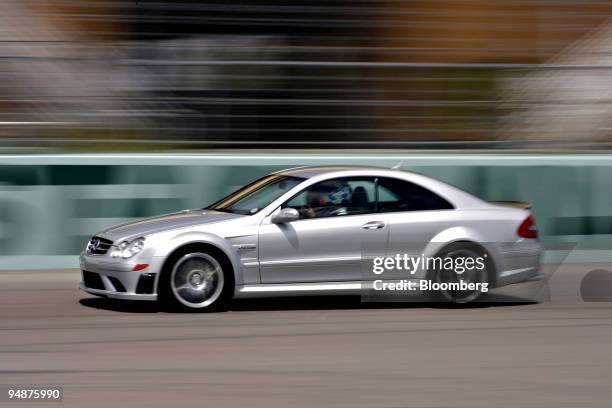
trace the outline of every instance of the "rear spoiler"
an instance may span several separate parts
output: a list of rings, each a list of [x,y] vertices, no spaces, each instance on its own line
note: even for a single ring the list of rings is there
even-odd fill
[[[522,209],[529,210],[532,208],[532,204],[524,202],[516,201],[490,201],[491,204],[509,207],[519,208]]]

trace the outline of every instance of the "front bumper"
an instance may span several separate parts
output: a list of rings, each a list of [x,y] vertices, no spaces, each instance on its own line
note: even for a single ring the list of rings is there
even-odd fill
[[[153,301],[157,301],[157,294],[142,294],[112,291],[113,290],[102,290],[89,288],[85,286],[82,281],[79,286],[80,289],[90,294],[109,298],[127,300],[134,300]]]
[[[113,259],[108,256],[93,256],[82,253],[79,259],[81,270],[81,280],[79,288],[84,291],[94,295],[117,299],[157,301],[157,282],[161,265],[161,259],[154,257],[140,258],[128,261]],[[140,271],[132,271],[134,265],[147,263],[148,267]]]

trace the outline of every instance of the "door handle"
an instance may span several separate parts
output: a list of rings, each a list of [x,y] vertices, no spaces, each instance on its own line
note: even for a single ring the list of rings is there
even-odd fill
[[[380,229],[384,227],[385,225],[385,223],[381,221],[372,221],[362,225],[362,227],[363,229],[370,230]]]

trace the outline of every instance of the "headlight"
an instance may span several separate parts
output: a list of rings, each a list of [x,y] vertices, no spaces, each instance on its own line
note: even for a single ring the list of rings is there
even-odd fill
[[[111,257],[116,258],[120,257],[124,259],[131,258],[142,250],[144,246],[145,238],[140,237],[130,242],[124,241],[117,245],[116,249],[111,252]]]

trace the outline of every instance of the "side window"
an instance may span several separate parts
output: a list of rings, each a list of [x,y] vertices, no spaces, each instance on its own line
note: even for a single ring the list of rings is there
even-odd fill
[[[341,178],[328,180],[312,185],[292,198],[282,205],[282,208],[294,208],[300,213],[300,217],[304,219],[329,217],[371,213],[375,211],[375,187],[374,178]]]
[[[378,182],[378,194],[379,198],[378,207],[379,212],[416,211],[453,209],[454,207],[447,201],[441,197],[427,189],[412,183],[403,180],[391,178],[380,178]]]

